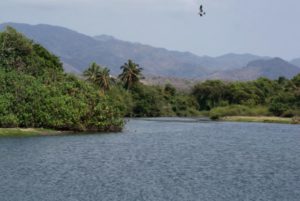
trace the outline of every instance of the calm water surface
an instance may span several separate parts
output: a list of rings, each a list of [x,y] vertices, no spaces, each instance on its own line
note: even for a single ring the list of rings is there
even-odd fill
[[[0,201],[112,201],[116,200],[135,201],[243,201],[251,200],[274,201],[300,201],[300,126],[292,125],[248,123],[230,123],[202,122],[185,119],[143,119],[138,120],[130,120],[122,134],[79,135],[73,136],[10,138],[0,138]]]

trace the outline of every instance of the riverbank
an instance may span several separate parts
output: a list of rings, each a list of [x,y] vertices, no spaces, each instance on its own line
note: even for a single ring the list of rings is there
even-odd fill
[[[293,124],[300,124],[300,122],[299,118],[287,118],[283,117],[267,116],[226,116],[219,119],[224,121],[239,122],[252,122],[269,123],[276,123]]]
[[[70,131],[60,131],[48,129],[38,128],[0,128],[0,137],[16,137],[37,136],[41,136],[58,135],[70,133]],[[217,119],[222,121],[239,122],[249,122],[268,123],[272,123],[293,124],[300,124],[300,118],[289,118],[270,116],[226,116],[219,119]],[[210,119],[207,116],[207,120],[206,118],[202,119],[206,121]],[[169,120],[161,119],[161,121],[165,121],[167,122]],[[184,120],[184,122],[187,122],[187,120]]]
[[[56,135],[61,134],[66,132],[62,131],[59,131],[47,129],[35,128],[0,128],[0,137],[17,137],[30,136],[34,136],[51,135]]]
[[[73,130],[65,131],[49,129],[39,128],[0,128],[0,137],[13,137],[40,136],[49,136],[73,134],[98,133],[117,133],[122,131],[122,129],[117,127],[109,127],[111,128],[106,128],[106,130],[98,130],[94,129],[83,131],[79,131]]]

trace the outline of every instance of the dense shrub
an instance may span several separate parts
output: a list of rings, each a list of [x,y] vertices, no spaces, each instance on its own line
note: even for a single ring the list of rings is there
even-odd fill
[[[11,28],[6,28],[8,29],[0,34],[0,45],[1,43],[0,55],[0,127],[41,127],[65,130],[75,130],[82,131],[86,130],[109,131],[119,131],[123,126],[123,119],[118,109],[113,102],[108,101],[109,98],[105,95],[100,93],[98,89],[93,85],[77,78],[75,76],[64,74],[62,69],[62,65],[57,57],[48,52],[45,48],[29,40],[22,35]]]
[[[19,125],[19,121],[17,117],[13,114],[8,114],[6,115],[1,115],[0,118],[0,125],[1,127],[10,128],[18,127]]]
[[[133,86],[131,90],[133,96],[134,102],[133,112],[135,116],[141,117],[145,116],[149,117],[153,117],[164,116],[166,108],[164,106],[166,105],[164,101],[165,100],[161,93],[154,87],[153,87],[140,84]]]
[[[194,86],[192,94],[196,99],[201,110],[211,110],[210,114],[212,118],[216,119],[224,115],[245,115],[247,114],[252,115],[253,108],[260,108],[256,106],[261,105],[268,109],[271,114],[278,116],[288,117],[299,116],[300,104],[300,83],[299,85],[300,74],[289,80],[282,77],[277,80],[270,80],[263,77],[253,81],[241,82],[205,81]],[[263,109],[260,113],[254,113],[258,115],[265,115],[267,110]],[[250,112],[245,108],[251,108]],[[241,105],[238,107],[234,105]]]
[[[116,86],[111,87],[107,94],[108,97],[110,102],[119,110],[121,115],[129,117],[134,116],[133,113],[134,101],[132,95],[133,94],[129,92],[131,91],[125,90],[122,86],[118,85],[114,85]]]
[[[229,106],[221,107],[217,107],[211,110],[209,114],[210,118],[215,120],[226,116],[258,116],[263,115],[265,116],[270,115],[270,112],[269,112],[267,107],[258,106],[254,107],[245,106],[241,105],[231,105]]]

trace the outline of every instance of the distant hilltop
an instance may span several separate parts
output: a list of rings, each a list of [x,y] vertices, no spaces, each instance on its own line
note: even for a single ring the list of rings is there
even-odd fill
[[[120,40],[108,35],[88,36],[66,28],[44,24],[36,25],[13,23],[0,24],[0,30],[2,30],[7,26],[11,26],[42,45],[61,58],[64,63],[65,71],[81,74],[88,66],[93,61],[110,68],[113,75],[120,73],[120,66],[129,58],[140,64],[144,69],[145,76],[154,76],[193,79],[211,79],[234,80],[252,80],[262,76],[272,79],[282,76],[290,78],[300,72],[300,58],[290,61],[286,61],[280,58],[263,57],[251,54],[226,54],[218,57],[200,56],[187,52],[172,51],[167,49],[154,47],[138,43],[134,43]]]
[[[260,77],[266,77],[270,79],[276,79],[281,76],[288,78],[291,78],[300,73],[300,68],[280,58],[270,58],[272,59],[261,60],[257,60],[249,62],[246,66],[240,69],[216,72],[211,75],[209,75],[209,79],[232,80],[254,80]]]

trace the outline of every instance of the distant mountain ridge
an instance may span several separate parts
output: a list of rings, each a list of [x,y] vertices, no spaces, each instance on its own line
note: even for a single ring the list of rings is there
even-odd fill
[[[287,78],[291,78],[297,74],[300,73],[300,68],[280,58],[271,58],[273,59],[258,60],[250,62],[248,64],[246,67],[239,69],[220,72],[215,73],[209,76],[209,79],[233,80],[252,80],[256,79],[260,77],[265,77],[271,79],[276,79],[280,76],[286,77]]]
[[[295,58],[297,59],[294,59],[290,62],[293,64],[297,66],[298,67],[300,67],[300,58]]]
[[[255,60],[264,59],[268,59],[271,57],[263,57],[251,54],[238,54],[230,53],[217,57],[203,57],[201,63],[202,65],[207,67],[211,70],[218,70],[216,71],[225,70],[230,70],[237,69],[241,68],[245,66],[250,62]]]
[[[108,66],[113,74],[118,74],[120,71],[120,66],[129,59],[133,59],[137,63],[138,63],[144,68],[144,72],[148,74],[166,76],[191,77],[189,76],[200,77],[208,75],[208,70],[200,66],[199,61],[199,57],[193,54],[187,52],[169,51],[163,48],[155,48],[150,46],[127,42],[115,39],[113,37],[97,38],[92,37],[61,27],[39,24],[41,25],[32,25],[24,24],[9,23],[5,24],[1,24],[0,29],[4,29],[8,25],[10,25],[30,38],[43,45],[52,52],[60,57],[64,63],[69,67],[65,70],[75,69],[81,72],[87,68],[89,64],[93,61],[105,66]]]
[[[42,24],[36,25],[13,23],[0,24],[0,30],[2,30],[8,25],[13,27],[35,41],[40,43],[62,59],[66,71],[80,74],[86,69],[91,62],[96,62],[110,68],[112,73],[116,75],[120,73],[120,66],[129,59],[133,59],[137,63],[144,68],[144,74],[150,76],[173,77],[193,79],[209,79],[213,77],[223,77],[236,80],[235,75],[246,79],[265,75],[273,77],[285,72],[273,69],[268,69],[276,71],[274,74],[270,73],[265,73],[257,70],[257,73],[252,72],[251,76],[241,74],[251,72],[244,70],[254,67],[250,65],[252,61],[272,59],[269,57],[265,57],[249,54],[226,54],[218,57],[198,56],[192,53],[167,50],[168,49],[154,47],[138,43],[129,42],[120,40],[108,35],[102,35],[91,37],[63,27]],[[297,71],[293,68],[288,68],[287,71],[291,70],[291,74]]]

